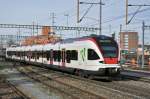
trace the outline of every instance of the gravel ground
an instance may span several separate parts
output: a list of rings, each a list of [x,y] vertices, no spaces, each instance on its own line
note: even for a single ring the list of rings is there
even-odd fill
[[[0,75],[4,75],[7,76],[7,80],[9,81],[19,89],[25,94],[31,98],[34,99],[68,99],[68,96],[65,96],[53,89],[50,89],[43,85],[32,80],[27,77],[26,77],[18,72],[17,70],[13,68],[11,63],[5,63],[1,62],[0,65],[1,63],[0,67],[2,68],[0,71]],[[4,90],[4,88],[0,89],[3,90]],[[4,97],[3,99],[5,99]],[[10,99],[9,97],[8,99]],[[4,66],[6,67],[3,67]]]
[[[54,79],[68,84],[72,86],[78,87],[79,88],[83,88],[81,89],[86,90],[95,94],[97,94],[109,99],[123,99],[121,98],[128,99],[132,99],[136,98],[138,99],[142,98],[142,97],[134,95],[133,93],[133,96],[131,92],[131,94],[127,92],[123,92],[118,90],[112,89],[112,87],[110,86],[106,86],[109,85],[109,83],[107,82],[100,82],[99,84],[97,84],[91,83],[86,81],[88,80],[83,81],[85,80],[81,80],[72,78],[69,76],[62,75],[62,73],[57,73],[51,72],[53,73],[49,72],[50,73],[46,72],[44,73],[42,70],[37,69],[37,71],[41,72],[42,71],[42,74],[49,77]],[[33,69],[34,70],[36,70],[35,66]],[[101,83],[102,83],[102,85],[100,84]],[[104,84],[105,86],[103,86]]]
[[[125,80],[121,80],[109,82],[105,82],[99,81],[98,80],[94,81],[84,79],[80,79],[74,78],[68,75],[64,75],[63,73],[60,73],[49,70],[47,70],[36,67],[30,67],[31,69],[33,68],[34,71],[38,71],[44,75],[54,79],[54,81],[50,81],[51,85],[59,87],[63,87],[57,83],[57,81],[68,84],[68,85],[73,86],[77,88],[79,88],[83,90],[86,90],[94,94],[102,96],[106,98],[107,99],[150,99],[150,83],[147,82],[135,81],[127,79]],[[18,74],[17,70],[12,68],[12,64],[10,63],[3,63],[4,68],[0,63],[0,74],[2,74],[8,77],[9,82],[10,81],[27,94],[32,98],[37,99],[68,99],[69,97],[59,92],[58,90],[50,89],[40,83],[38,83],[20,74]],[[79,93],[73,89],[72,92],[74,91],[74,94]],[[70,89],[65,89],[64,87],[65,90],[68,90],[72,91]],[[92,99],[94,98],[90,98],[88,99]]]
[[[31,75],[29,76],[35,79],[37,79],[41,81],[43,82],[41,83],[43,83],[49,87],[49,86],[59,90],[60,91],[65,94],[69,94],[67,95],[71,97],[71,99],[73,98],[78,99],[102,99],[100,98],[104,99],[99,95],[92,94],[88,92],[84,92],[86,91],[79,89],[81,88],[75,87],[73,86],[64,82],[61,82],[57,80],[53,79],[48,79],[47,77],[43,76],[40,74],[39,74],[32,72],[36,70],[34,70],[29,67],[23,68],[22,67],[18,69],[26,73],[27,74]]]

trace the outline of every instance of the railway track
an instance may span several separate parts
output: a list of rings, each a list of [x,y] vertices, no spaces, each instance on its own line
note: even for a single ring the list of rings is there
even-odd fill
[[[85,97],[82,99],[87,98],[87,99],[89,98],[91,99],[91,96],[95,95],[95,98],[101,99],[106,98],[112,98],[112,97],[116,99],[123,98],[129,99],[138,98],[136,99],[148,97],[150,96],[147,94],[149,91],[147,93],[141,92],[143,91],[139,91],[134,87],[136,86],[132,87],[131,86],[126,84],[118,83],[118,81],[109,82],[105,82],[93,80],[91,80],[68,74],[55,71],[45,69],[37,67],[30,67],[25,69],[27,70],[23,72],[29,72],[26,74],[32,74],[32,76],[35,80],[35,76],[40,78],[41,74],[43,79],[43,75],[45,79],[40,81],[43,83],[43,81],[47,79],[48,79],[55,82],[55,84],[58,83],[60,83],[66,86],[68,86],[73,89],[75,86],[75,89],[78,89],[78,90],[79,91],[75,90],[68,94],[75,95],[71,97],[77,98],[81,98],[81,96],[81,94],[74,94],[76,91],[82,93],[82,95],[83,97],[83,93]],[[61,88],[59,85],[58,90],[62,89]],[[68,92],[71,89],[67,89],[67,94]],[[75,96],[80,96],[80,97],[73,97]],[[87,92],[88,94],[89,96],[87,96]],[[54,87],[53,84],[52,86]],[[81,88],[79,89],[77,88]],[[92,99],[94,99],[93,97]],[[40,76],[37,76],[38,75]]]
[[[17,88],[15,85],[11,84],[12,83],[6,80],[1,80],[0,83],[0,99],[32,99],[30,98]]]
[[[141,77],[134,75],[123,74],[121,75],[123,79],[128,79],[138,81],[150,83],[150,78],[145,77]]]
[[[132,77],[124,75],[123,77],[121,76],[122,77],[112,79],[112,81],[111,82],[103,81],[100,80],[100,82],[97,78],[97,80],[91,80],[83,78],[82,78],[75,76],[71,76],[78,79],[82,79],[80,80],[84,81],[98,85],[102,86],[107,89],[107,88],[111,90],[112,88],[112,90],[120,92],[122,95],[122,93],[131,96],[138,98],[150,98],[150,80],[145,78],[137,78],[132,76]],[[143,87],[141,86],[145,85],[145,87]]]
[[[52,78],[51,76],[51,78],[41,74],[37,72],[30,68],[25,67],[25,68],[18,69],[20,72],[33,79],[36,81],[40,82],[41,83],[50,88],[52,88],[56,90],[57,90],[63,94],[67,95],[69,97],[67,98],[74,99],[107,99],[103,97],[98,94],[93,93],[86,90],[84,90],[81,88],[74,86],[71,85],[66,82],[68,81],[61,81],[55,78],[59,78],[57,77],[56,76]]]
[[[60,73],[60,75],[64,75],[67,76],[67,79],[71,79],[70,82],[73,81],[80,80],[76,82],[79,82],[85,84],[89,86],[95,86],[95,88],[101,88],[103,85],[103,88],[109,90],[113,93],[116,93],[114,92],[121,94],[123,96],[125,96],[137,98],[145,98],[149,97],[150,99],[150,83],[148,83],[140,79],[141,80],[136,80],[125,78],[120,78],[120,80],[116,80],[115,82],[115,80],[111,82],[104,82],[95,80],[91,80],[83,78],[76,76],[63,73]],[[146,85],[145,87],[141,87],[144,85]],[[33,69],[36,70],[36,68]]]

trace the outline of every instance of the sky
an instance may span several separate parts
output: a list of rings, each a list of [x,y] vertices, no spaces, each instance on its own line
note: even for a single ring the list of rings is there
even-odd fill
[[[56,25],[67,26],[67,16],[64,15],[68,15],[68,26],[77,26],[95,27],[99,27],[99,5],[93,5],[91,9],[90,9],[88,13],[82,21],[81,23],[77,24],[76,15],[77,15],[76,10],[77,4],[77,0],[0,0],[0,24],[33,24],[34,21],[34,24],[45,25],[52,25],[52,13],[54,13],[55,17],[55,21],[54,25]],[[120,26],[122,23],[122,30],[125,31],[129,30],[131,31],[135,31],[139,32],[139,41],[141,41],[141,36],[142,32],[141,27],[142,29],[142,21],[144,20],[147,25],[150,25],[150,6],[146,7],[141,7],[141,9],[140,9],[142,12],[136,14],[136,15],[133,19],[130,24],[126,26],[125,23],[125,0],[102,0],[105,5],[103,5],[102,10],[102,34],[105,35],[110,35],[115,32],[118,38],[118,33],[120,30]],[[56,34],[60,34],[65,38],[67,38],[79,36],[89,35],[90,33],[81,32],[81,33],[77,35],[75,31],[56,31]],[[18,29],[4,29],[0,28],[0,34],[11,34],[15,35],[18,31]],[[129,0],[129,4],[150,4],[150,0]],[[86,11],[90,5],[86,5],[82,4],[81,6],[80,4],[80,19]],[[131,13],[131,15],[127,17],[129,18],[127,19],[131,19],[133,13],[139,8],[137,7],[129,7],[129,13]],[[150,39],[148,32],[149,34],[150,30],[146,30],[145,37],[145,41],[150,44],[149,37]],[[22,35],[29,34],[30,34],[31,30],[23,29],[21,29]],[[100,1],[98,0],[80,0],[80,2],[85,2],[96,3]]]

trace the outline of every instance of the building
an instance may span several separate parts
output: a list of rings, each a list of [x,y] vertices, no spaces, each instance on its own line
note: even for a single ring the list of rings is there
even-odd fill
[[[138,32],[120,32],[120,46],[121,50],[134,51],[136,51],[138,47]]]
[[[21,44],[22,45],[32,45],[41,44],[54,43],[61,40],[61,37],[56,35],[54,32],[54,31],[51,27],[47,26],[46,26],[42,27],[42,29],[41,34],[43,35],[41,35],[29,37],[22,41]]]
[[[150,55],[150,45],[144,45],[144,55]],[[138,55],[142,55],[142,45],[138,45]]]
[[[53,28],[48,26],[43,26],[42,29],[42,35],[54,35],[55,34]]]

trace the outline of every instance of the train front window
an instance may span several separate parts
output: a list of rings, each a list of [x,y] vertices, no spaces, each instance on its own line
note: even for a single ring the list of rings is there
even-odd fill
[[[117,57],[118,53],[117,52],[118,50],[117,45],[115,41],[108,38],[104,38],[106,39],[102,39],[98,40],[99,45],[102,51],[103,56],[106,58],[112,58]]]
[[[88,60],[95,60],[100,59],[100,58],[96,52],[92,49],[88,49]]]

